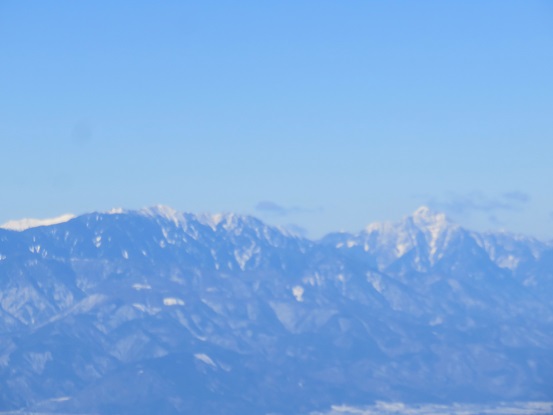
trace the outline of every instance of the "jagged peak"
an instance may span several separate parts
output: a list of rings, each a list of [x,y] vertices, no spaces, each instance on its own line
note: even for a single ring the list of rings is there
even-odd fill
[[[410,217],[412,218],[415,224],[420,225],[426,226],[430,224],[452,224],[452,223],[443,212],[437,212],[433,210],[429,207],[425,205],[418,208],[414,211]]]
[[[139,214],[147,217],[158,218],[172,222],[176,226],[181,226],[186,229],[187,223],[184,213],[178,211],[170,206],[158,204],[150,207],[144,208],[138,211]]]
[[[235,228],[246,227],[257,227],[261,226],[266,227],[271,227],[259,219],[253,216],[240,214],[232,212],[225,212],[213,213],[206,212],[202,213],[196,214],[193,216],[201,223],[210,227],[215,230],[221,227],[227,231]]]
[[[146,216],[160,216],[166,219],[173,220],[178,220],[183,215],[173,208],[169,206],[159,204],[150,207],[144,208],[139,211],[142,214]]]
[[[177,225],[181,225],[186,227],[190,220],[199,222],[201,224],[208,226],[214,230],[221,226],[227,230],[245,224],[252,224],[252,221],[262,223],[258,219],[251,216],[243,215],[231,212],[210,213],[210,212],[197,213],[181,212],[168,205],[157,204],[137,210],[113,209],[104,213],[111,214],[137,213],[140,215],[153,218],[161,218],[173,222]]]
[[[199,222],[210,227],[214,230],[218,227],[219,224],[223,223],[227,224],[231,223],[235,221],[237,215],[233,213],[203,213],[195,215]]]
[[[384,246],[395,254],[384,260],[384,262],[388,262],[395,258],[400,257],[418,245],[421,234],[426,241],[428,248],[428,260],[432,263],[435,261],[443,244],[447,242],[460,227],[448,219],[444,213],[434,211],[427,206],[421,206],[410,215],[398,221],[393,222],[389,221],[372,223],[367,226],[364,231],[365,237],[377,238],[376,246]],[[369,242],[368,249],[370,249],[370,244],[375,244],[374,240],[373,242]]]
[[[435,211],[424,205],[415,210],[411,215],[405,217],[400,221],[396,222],[388,221],[371,223],[365,227],[365,232],[370,233],[375,231],[384,232],[392,232],[409,225],[411,223],[419,229],[436,228],[443,229],[455,225],[444,213]]]

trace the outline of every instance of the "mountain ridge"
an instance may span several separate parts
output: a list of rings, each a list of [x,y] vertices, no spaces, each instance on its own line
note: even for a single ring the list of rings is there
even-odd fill
[[[394,224],[368,226],[357,234],[335,233],[314,241],[288,234],[253,217],[230,214],[217,216],[188,214],[161,206],[139,210],[84,214],[65,222],[18,231],[0,230],[0,410],[117,414],[126,413],[307,413],[337,404],[370,404],[379,399],[418,402],[549,400],[553,389],[553,306],[550,295],[553,290],[553,249],[543,242],[501,234],[483,234],[469,231],[424,208]]]
[[[76,215],[69,212],[55,217],[42,219],[32,218],[12,219],[0,225],[0,229],[22,231],[36,227],[47,226],[63,223],[82,216],[93,215],[139,214],[149,216],[158,216],[177,222],[191,216],[196,218],[211,226],[215,226],[223,219],[227,220],[234,217],[243,219],[248,218],[264,222],[254,215],[229,212],[209,213],[205,212],[195,213],[177,210],[167,205],[158,204],[138,209],[113,208],[106,211],[95,211]],[[550,245],[552,242],[529,236],[523,233],[504,230],[473,231],[451,220],[445,213],[436,211],[425,205],[420,205],[412,214],[404,216],[398,221],[391,221],[371,222],[358,232],[340,231],[332,231],[318,239],[322,239],[329,234],[345,233],[350,234],[365,232],[369,233],[387,226],[391,227],[410,219],[416,226],[423,227],[430,225],[435,226],[439,225],[443,226],[460,227],[476,234],[487,235],[503,235],[515,239],[526,239]],[[267,225],[278,229],[283,232],[291,232],[287,228],[277,225]]]

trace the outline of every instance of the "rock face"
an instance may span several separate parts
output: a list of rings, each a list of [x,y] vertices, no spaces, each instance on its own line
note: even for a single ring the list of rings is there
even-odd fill
[[[446,217],[423,207],[399,223],[373,224],[358,234],[336,233],[315,241],[299,238],[250,217],[235,215],[197,215],[180,213],[164,206],[144,210],[89,214],[46,226],[0,229],[0,411],[22,410],[49,413],[145,414],[305,414],[337,404],[369,404],[377,400],[419,402],[553,400],[553,246],[533,239],[507,234],[477,234],[449,222]]]

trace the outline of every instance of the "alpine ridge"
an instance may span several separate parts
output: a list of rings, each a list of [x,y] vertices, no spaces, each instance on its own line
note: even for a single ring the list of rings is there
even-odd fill
[[[266,224],[254,217],[232,214],[186,214],[162,205],[135,211],[120,209],[65,218],[52,222],[12,222],[0,230],[0,411],[96,414],[178,414],[201,413],[226,414],[307,414],[339,404],[367,405],[384,400],[433,403],[553,400],[553,244],[507,233],[478,233],[453,223],[444,215],[423,207],[396,223],[374,223],[357,233],[330,233],[316,242]]]

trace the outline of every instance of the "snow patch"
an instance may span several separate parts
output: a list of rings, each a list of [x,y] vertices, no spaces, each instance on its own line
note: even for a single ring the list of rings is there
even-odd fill
[[[511,270],[515,270],[520,262],[520,258],[518,258],[513,255],[508,255],[508,256],[500,258],[497,261],[498,266],[502,268],[510,269]]]
[[[39,219],[27,218],[19,220],[12,220],[7,222],[0,226],[0,228],[17,231],[23,231],[27,229],[43,226],[48,226],[63,223],[72,219],[76,216],[72,214],[66,214],[53,218],[43,219]]]
[[[381,277],[378,275],[370,273],[366,274],[368,282],[370,282],[373,287],[378,293],[382,294],[384,287],[383,288]]]
[[[177,224],[179,223],[182,218],[182,214],[177,211],[169,206],[161,205],[157,205],[142,209],[139,211],[142,215],[154,217],[158,216],[164,218]]]
[[[213,231],[216,231],[219,224],[228,216],[222,213],[211,214],[206,213],[198,215],[197,214],[197,218],[199,222],[210,227]]]
[[[184,306],[185,304],[185,302],[181,299],[172,297],[168,297],[163,299],[163,304],[166,306]]]
[[[193,355],[196,359],[201,361],[213,367],[217,367],[217,366],[214,362],[207,354],[201,353],[197,353]]]
[[[440,236],[451,224],[444,213],[435,213],[426,206],[422,206],[413,213],[413,221],[417,227],[427,231],[425,232],[430,249],[430,255],[432,259],[437,251],[438,247],[437,243]]]
[[[217,213],[213,214],[205,213],[196,216],[198,221],[204,225],[209,226],[215,232],[221,223],[223,228],[228,231],[232,229],[237,229],[238,220],[240,216],[233,213]]]
[[[298,302],[303,302],[304,287],[303,289],[303,287],[298,285],[299,286],[294,286],[292,290],[292,293]]]
[[[400,257],[404,255],[411,247],[411,244],[409,243],[399,242],[396,246],[396,248],[395,248],[397,256]]]
[[[323,282],[323,280],[319,273],[316,273],[312,276],[304,277],[302,280],[302,282],[311,286],[321,286]]]
[[[215,214],[212,214],[210,218],[211,219],[211,223],[216,227],[222,220],[223,218],[223,214],[219,213]]]
[[[150,306],[138,303],[133,303],[132,306],[137,309],[141,311],[150,315],[154,315],[158,314],[161,310],[160,308]]]
[[[256,243],[252,243],[248,248],[242,249],[238,249],[234,251],[234,256],[241,270],[244,270],[245,268],[246,263],[250,260],[253,255],[259,252],[259,248],[254,244]]]
[[[29,251],[32,253],[40,253],[41,247],[40,245],[37,245],[29,247]]]
[[[67,401],[71,399],[70,397],[65,396],[63,397],[53,398],[49,400],[52,402],[63,402]]]

